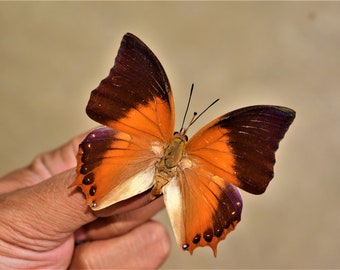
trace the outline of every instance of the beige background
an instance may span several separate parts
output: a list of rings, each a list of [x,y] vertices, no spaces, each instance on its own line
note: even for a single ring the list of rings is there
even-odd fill
[[[191,129],[192,133],[208,121],[230,110],[253,104],[281,104],[297,110],[297,117],[278,151],[275,178],[264,195],[256,196],[243,193],[244,207],[242,220],[237,229],[219,244],[218,255],[215,260],[210,249],[197,249],[192,257],[173,245],[172,253],[163,268],[319,268],[340,267],[340,213],[339,206],[340,178],[340,107],[340,2],[221,2],[125,3],[119,2],[75,3],[4,3],[0,5],[0,128],[0,173],[3,174],[27,163],[35,154],[59,145],[73,136],[97,125],[86,116],[84,110],[90,93],[107,74],[115,56],[122,36],[127,31],[134,33],[150,46],[162,63],[172,84],[177,107],[177,116],[181,121],[188,92],[192,81],[196,86],[192,108],[199,111],[217,97],[222,99]],[[156,218],[169,227],[165,211]]]

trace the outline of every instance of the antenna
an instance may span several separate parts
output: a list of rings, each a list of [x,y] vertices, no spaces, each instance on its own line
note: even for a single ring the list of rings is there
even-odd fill
[[[191,125],[197,121],[200,117],[201,116],[211,107],[217,102],[220,100],[218,99],[217,99],[213,102],[205,109],[198,115],[196,114],[198,113],[194,113],[194,116],[186,129],[187,130]]]
[[[182,124],[180,129],[180,133],[183,129],[183,128],[186,117],[188,111],[192,96],[194,86],[193,82],[191,88],[190,92],[189,97],[187,104],[186,110],[184,115]]]
[[[189,123],[187,127],[183,130],[183,128],[187,114],[190,104],[193,92],[194,84],[192,84],[189,97],[187,104],[187,105],[183,119],[183,121],[179,132],[183,134],[184,135],[192,124],[196,122],[205,112],[217,102],[220,100],[218,99],[217,99],[214,101],[207,107],[206,107],[198,116],[196,111],[195,113],[194,111],[193,116]]]

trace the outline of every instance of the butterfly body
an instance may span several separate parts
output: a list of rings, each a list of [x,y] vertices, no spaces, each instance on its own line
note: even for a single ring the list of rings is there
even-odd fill
[[[181,161],[183,157],[185,145],[186,141],[183,135],[179,133],[177,133],[166,148],[160,160],[156,165],[155,181],[153,187],[151,191],[150,199],[152,200],[158,197],[163,194],[163,189],[169,181],[175,177],[177,172],[177,167]]]
[[[77,177],[72,186],[79,186],[85,194],[88,205],[94,210],[99,210],[149,190],[151,200],[163,195],[165,204],[178,245],[191,253],[197,246],[210,246],[216,255],[218,242],[224,239],[229,232],[233,230],[240,220],[243,203],[238,187],[254,194],[262,194],[273,177],[273,169],[275,162],[275,153],[281,140],[295,117],[295,111],[285,107],[272,105],[259,105],[242,108],[223,115],[204,126],[188,141],[183,130],[174,134],[174,103],[169,81],[161,64],[151,50],[140,40],[132,34],[126,34],[123,38],[115,63],[109,74],[92,93],[86,110],[88,115],[94,120],[106,126],[96,129],[89,133],[79,147],[77,158]]]

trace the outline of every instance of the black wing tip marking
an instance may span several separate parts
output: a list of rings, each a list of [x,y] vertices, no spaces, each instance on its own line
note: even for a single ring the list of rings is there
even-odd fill
[[[106,125],[112,121],[118,121],[126,116],[130,110],[136,109],[138,106],[147,105],[157,97],[163,100],[172,107],[171,92],[170,84],[164,69],[156,56],[146,44],[133,34],[128,33],[123,36],[116,58],[108,76],[102,80],[98,87],[92,91],[90,99],[87,106],[86,113],[92,119],[102,124]]]
[[[296,114],[294,110],[286,107],[273,105],[256,105],[239,109],[223,115],[216,124],[223,129],[225,129],[228,139],[227,143],[232,147],[236,162],[234,168],[240,183],[240,188],[253,194],[260,194],[264,193],[269,183],[272,179],[274,175],[275,153],[278,148],[281,141],[294,119]]]

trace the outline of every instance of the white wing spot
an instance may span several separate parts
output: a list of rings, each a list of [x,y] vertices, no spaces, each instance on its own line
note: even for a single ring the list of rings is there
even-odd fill
[[[188,169],[192,168],[193,165],[191,160],[187,158],[183,158],[179,164],[180,168],[184,170],[184,169]]]
[[[151,150],[156,156],[161,157],[163,156],[164,152],[164,150],[162,144],[159,142],[152,142],[151,145]]]

